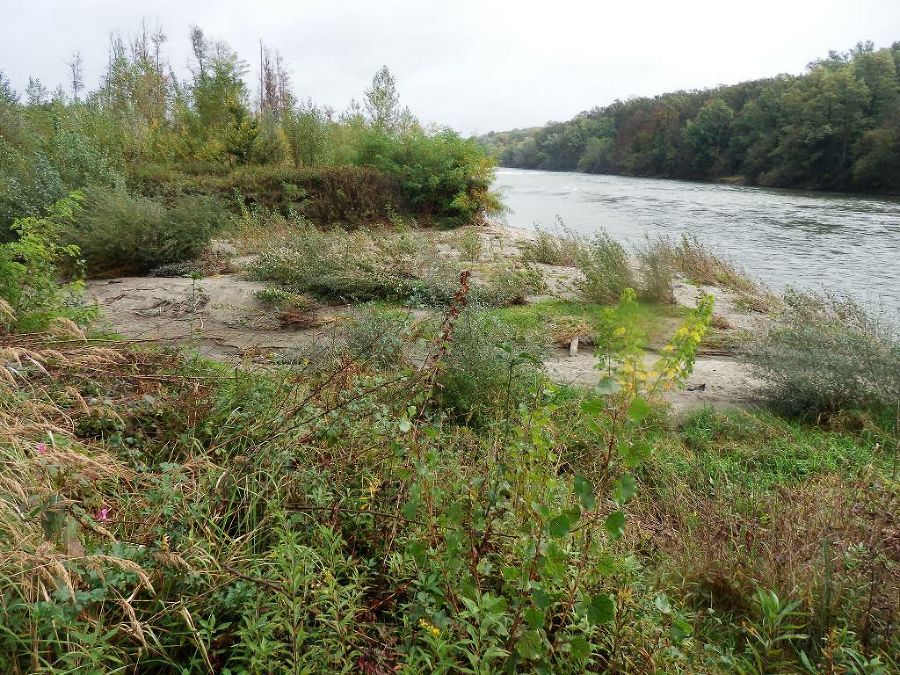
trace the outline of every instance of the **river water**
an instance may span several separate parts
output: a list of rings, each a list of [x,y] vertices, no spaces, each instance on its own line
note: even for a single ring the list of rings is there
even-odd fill
[[[637,243],[647,234],[694,234],[776,291],[789,287],[845,293],[896,316],[900,309],[900,199],[696,183],[681,181],[500,168],[496,184],[509,210],[506,219],[511,226],[528,230],[536,224],[552,230],[558,216],[573,231],[589,234],[603,227],[617,240]]]

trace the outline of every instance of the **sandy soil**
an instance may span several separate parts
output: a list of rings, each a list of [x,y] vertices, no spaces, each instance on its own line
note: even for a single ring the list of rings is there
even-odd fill
[[[131,339],[187,344],[197,348],[199,352],[210,357],[230,360],[257,356],[282,358],[288,360],[328,337],[335,322],[349,311],[346,307],[325,308],[320,317],[321,326],[313,329],[301,330],[283,329],[276,313],[257,300],[254,293],[265,288],[265,284],[246,280],[236,275],[223,275],[196,280],[184,278],[131,277],[88,282],[87,295],[101,306],[107,329]]]
[[[745,408],[754,405],[758,398],[758,391],[762,384],[741,364],[729,357],[701,357],[697,359],[692,376],[688,380],[686,389],[667,393],[666,398],[676,413],[707,405],[719,408]],[[545,363],[548,373],[553,380],[562,384],[572,384],[591,387],[598,383],[602,374],[595,369],[597,360],[590,350],[581,350],[573,357],[564,350],[559,351]],[[652,362],[658,356],[648,353],[648,360]]]
[[[334,338],[336,329],[353,309],[347,306],[322,308],[319,313],[316,328],[301,330],[284,328],[276,313],[257,300],[254,293],[265,288],[265,284],[246,280],[238,273],[194,280],[185,278],[130,277],[88,282],[87,295],[101,306],[108,330],[133,339],[190,345],[206,356],[238,362],[249,358],[289,362]],[[676,412],[704,405],[723,407],[744,407],[752,405],[761,383],[752,376],[746,367],[726,355],[699,356],[687,390],[672,393],[667,396]],[[695,286],[681,280],[675,287],[676,302],[691,308],[703,292],[712,293],[716,299],[715,313],[726,330],[753,330],[760,316],[740,310],[733,294],[718,288]],[[557,382],[590,386],[600,380],[591,350],[582,348],[573,356],[561,348],[545,363],[549,374]],[[500,226],[478,229],[488,249],[510,257],[518,256],[520,241],[528,237],[528,233]],[[571,297],[574,272],[572,268],[541,265],[552,297]],[[244,267],[245,259],[234,259],[234,268]],[[648,359],[655,360],[656,355],[648,352]]]

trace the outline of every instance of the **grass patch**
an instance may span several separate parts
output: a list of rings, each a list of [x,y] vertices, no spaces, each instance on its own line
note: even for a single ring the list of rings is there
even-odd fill
[[[596,338],[600,332],[606,330],[603,312],[610,306],[559,299],[549,299],[526,305],[506,307],[494,310],[495,315],[505,323],[518,329],[550,337],[553,342],[567,344],[574,331],[583,337]],[[649,348],[660,348],[667,340],[676,324],[690,311],[685,308],[662,304],[636,303],[634,314],[634,329],[646,337]]]
[[[346,231],[338,229],[323,232],[303,220],[280,226],[278,236],[270,236],[267,247],[249,269],[251,276],[259,280],[276,283],[296,292],[309,293],[328,301],[400,300],[414,306],[439,306],[449,304],[458,290],[461,271],[472,269],[469,302],[476,305],[499,306],[523,303],[526,297],[543,289],[543,279],[537,270],[496,258],[474,266],[463,260],[454,260],[440,254],[433,238],[417,230]]]

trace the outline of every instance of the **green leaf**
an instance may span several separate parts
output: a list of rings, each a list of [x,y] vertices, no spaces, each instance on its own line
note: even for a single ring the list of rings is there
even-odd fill
[[[551,520],[548,525],[548,530],[551,537],[558,538],[564,537],[569,534],[572,522],[570,517],[567,513],[562,513]]]
[[[598,399],[587,399],[581,402],[581,410],[585,413],[591,415],[598,415],[602,413],[605,407],[605,403],[602,399]]]
[[[593,486],[586,478],[580,475],[576,475],[574,479],[574,491],[584,509],[591,510],[595,508],[596,504],[596,499]]]
[[[538,608],[544,610],[550,607],[553,602],[553,597],[541,588],[534,588],[531,593],[531,599]]]
[[[637,492],[636,482],[633,476],[629,474],[625,474],[615,483],[614,494],[615,500],[621,505],[631,499]]]
[[[398,425],[401,432],[406,433],[410,431],[412,427],[411,423],[408,419],[402,418]]]
[[[516,643],[516,650],[523,658],[530,659],[541,657],[543,647],[540,635],[533,631],[526,631]]]
[[[604,527],[612,540],[618,539],[624,534],[625,516],[622,511],[615,511],[608,516],[604,523]]]
[[[668,598],[665,594],[660,594],[654,599],[654,603],[658,610],[663,614],[667,615],[671,613],[671,605]]]
[[[568,645],[573,658],[580,661],[586,660],[591,655],[591,647],[589,642],[583,637],[573,637],[568,641]]]
[[[402,512],[405,517],[410,520],[414,520],[418,512],[419,504],[419,500],[409,500],[404,504],[402,508]]]
[[[521,577],[521,573],[519,569],[515,567],[511,566],[506,566],[502,568],[502,574],[503,578],[507,581],[515,581]]]
[[[600,395],[609,395],[615,393],[621,389],[621,385],[612,377],[603,377],[594,388],[594,392]]]
[[[597,571],[602,574],[611,574],[615,572],[617,568],[617,563],[615,558],[610,555],[601,555],[597,560],[596,567]]]
[[[672,621],[670,629],[670,636],[674,642],[679,642],[688,637],[693,633],[693,627],[687,621],[680,617]]]
[[[541,610],[535,607],[530,607],[524,611],[524,618],[526,623],[530,628],[537,629],[543,626],[545,622],[545,613]]]
[[[646,441],[636,441],[632,443],[622,442],[617,445],[617,450],[628,468],[635,468],[643,462],[651,453],[651,447]]]
[[[643,399],[639,397],[635,397],[632,401],[628,409],[628,417],[635,422],[639,422],[646,418],[650,414],[652,410],[649,404]]]
[[[609,595],[604,594],[592,596],[587,607],[587,619],[593,625],[611,622],[614,618],[615,614],[615,606],[612,599]]]

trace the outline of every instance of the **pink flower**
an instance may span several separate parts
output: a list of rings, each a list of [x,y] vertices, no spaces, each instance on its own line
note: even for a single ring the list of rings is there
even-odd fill
[[[36,444],[35,450],[37,454],[43,454],[47,452],[47,444],[44,442],[40,442]]]
[[[109,522],[110,520],[109,515],[111,508],[105,505],[99,509],[96,515],[96,520],[103,522]]]

